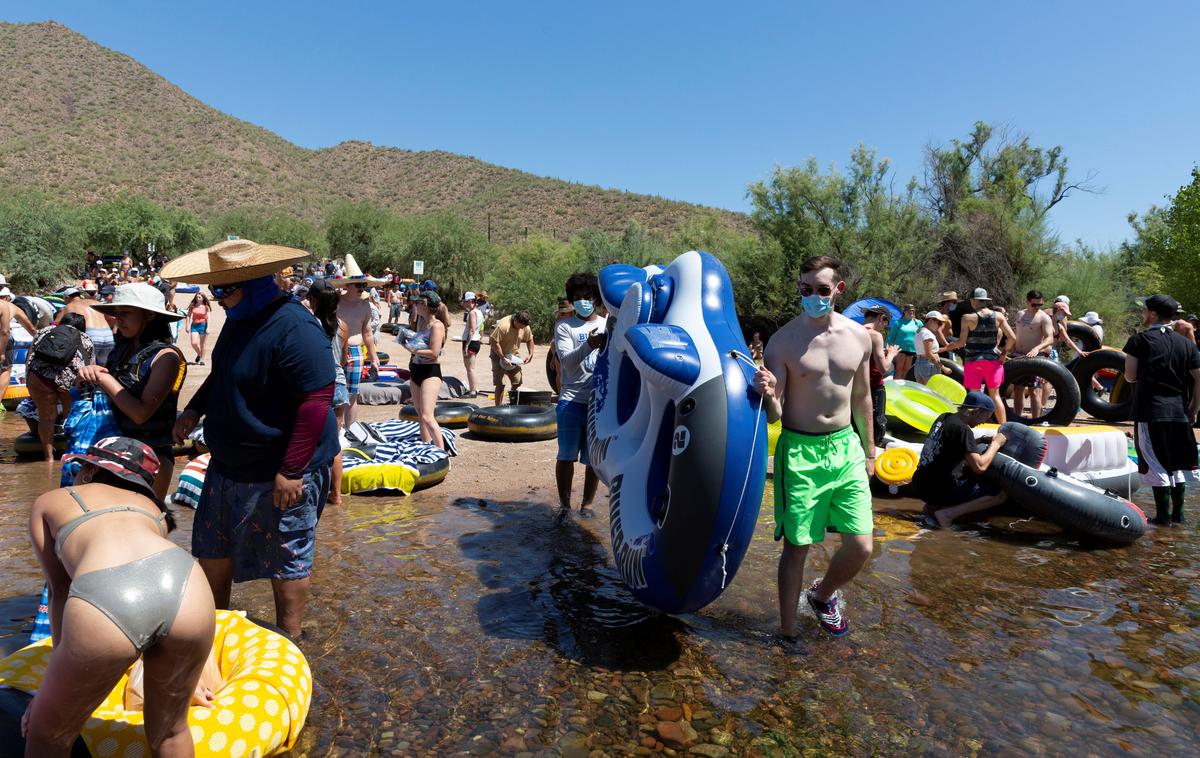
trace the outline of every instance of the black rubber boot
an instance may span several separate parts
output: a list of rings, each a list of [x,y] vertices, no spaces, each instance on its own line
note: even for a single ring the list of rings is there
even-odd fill
[[[1176,524],[1180,524],[1184,523],[1183,511],[1184,499],[1186,492],[1186,486],[1183,484],[1177,484],[1172,487],[1171,494],[1172,510],[1171,521]]]
[[[1152,490],[1155,502],[1156,510],[1156,516],[1148,522],[1157,526],[1165,526],[1170,524],[1169,512],[1171,507],[1169,503],[1171,490],[1171,487],[1153,487]]]

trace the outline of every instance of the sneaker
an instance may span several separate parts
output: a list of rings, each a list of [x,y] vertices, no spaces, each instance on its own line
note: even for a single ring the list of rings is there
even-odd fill
[[[848,626],[839,607],[841,594],[838,590],[828,602],[817,601],[813,591],[819,582],[813,584],[805,594],[806,600],[815,613],[822,628],[827,632],[836,637],[844,636],[849,631]]]
[[[591,519],[595,518],[596,514],[594,510],[591,507],[583,506],[580,511],[581,518],[587,519]]]
[[[562,526],[570,519],[571,511],[569,507],[560,507],[560,509],[554,520],[555,526]]]

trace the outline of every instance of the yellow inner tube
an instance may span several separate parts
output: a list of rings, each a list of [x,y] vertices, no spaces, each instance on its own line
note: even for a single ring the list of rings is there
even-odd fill
[[[928,434],[933,423],[940,414],[956,411],[955,405],[938,393],[918,383],[901,380],[886,380],[885,384],[886,400],[886,414],[899,420],[919,431]]]
[[[782,429],[781,420],[768,425],[767,431],[768,445],[768,456],[772,458],[775,454],[778,441],[781,435]]]
[[[876,459],[875,468],[876,477],[885,484],[892,485],[903,485],[911,481],[917,467],[918,459],[917,453],[910,448],[902,447],[890,447],[882,452]]]
[[[296,744],[311,705],[312,675],[303,653],[289,639],[247,620],[243,612],[217,610],[213,652],[225,682],[217,694],[214,708],[191,706],[188,719],[196,756],[240,758],[253,755],[273,755],[288,751]],[[144,712],[123,708],[128,671],[84,725],[82,737],[92,756],[149,756],[149,748],[144,734]],[[22,649],[0,661],[0,683],[33,694],[40,685],[51,655],[51,641],[46,639]]]

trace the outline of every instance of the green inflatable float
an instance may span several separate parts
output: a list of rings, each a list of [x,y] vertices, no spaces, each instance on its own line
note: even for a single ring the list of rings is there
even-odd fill
[[[885,384],[886,400],[886,415],[905,424],[922,433],[928,434],[934,422],[941,414],[956,411],[956,405],[950,399],[929,387],[916,382],[901,380],[886,380]],[[960,402],[965,393],[961,386],[948,377],[935,377],[930,381],[943,378],[955,385],[961,393]],[[953,387],[943,386],[944,390],[957,395]]]

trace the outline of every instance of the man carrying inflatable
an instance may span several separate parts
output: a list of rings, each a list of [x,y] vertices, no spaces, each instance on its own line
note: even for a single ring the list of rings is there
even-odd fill
[[[868,481],[875,460],[869,375],[872,342],[864,328],[833,310],[835,299],[845,291],[840,260],[822,255],[803,262],[799,285],[803,312],[779,330],[766,346],[765,365],[755,374],[755,386],[762,395],[769,422],[783,421],[775,458],[775,540],[785,539],[777,575],[782,639],[787,645],[796,643],[797,608],[803,584],[804,566],[810,544],[822,542],[828,528],[841,533],[842,541],[823,578],[812,585],[805,594],[822,627],[835,637],[848,633],[848,625],[839,608],[840,589],[860,571],[872,553],[872,503]]]

